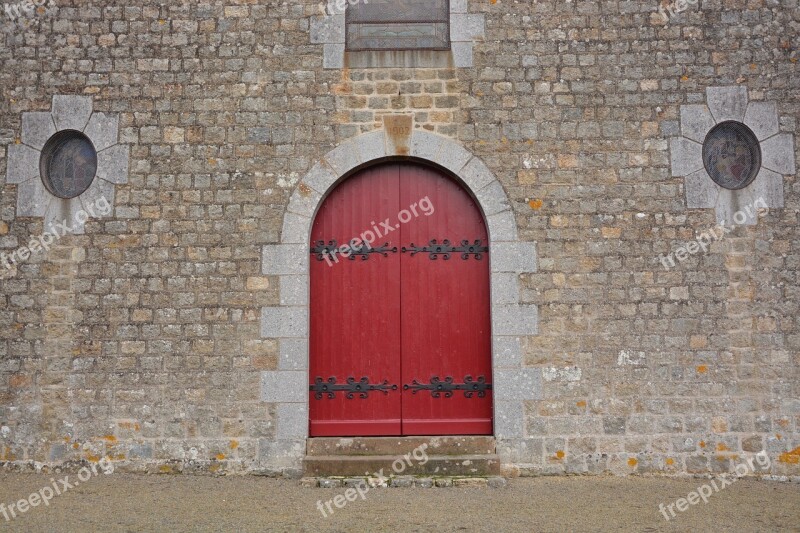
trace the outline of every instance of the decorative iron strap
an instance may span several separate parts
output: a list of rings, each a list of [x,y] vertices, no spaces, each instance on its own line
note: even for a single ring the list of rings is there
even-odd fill
[[[429,384],[420,383],[415,379],[410,385],[406,383],[403,387],[404,390],[411,390],[413,395],[422,390],[430,390],[433,398],[440,398],[443,392],[445,398],[449,398],[453,396],[453,392],[459,390],[464,391],[465,398],[472,398],[476,393],[479,398],[486,397],[486,391],[492,389],[492,384],[486,382],[485,376],[479,376],[476,381],[469,375],[464,378],[464,383],[454,383],[454,378],[448,376],[443,381],[437,376],[432,377]]]
[[[367,260],[371,254],[380,254],[387,258],[389,253],[397,253],[398,247],[390,247],[388,242],[378,247],[373,247],[366,243],[357,246],[354,241],[344,247],[340,247],[335,239],[327,242],[323,241],[316,241],[310,252],[315,256],[318,261],[328,260],[332,259],[338,262],[337,255],[345,256],[350,260],[355,260],[358,256],[363,260]]]
[[[388,395],[390,390],[397,390],[398,386],[395,384],[389,384],[388,380],[384,380],[382,383],[370,384],[368,378],[364,377],[357,381],[352,377],[348,377],[345,384],[337,384],[336,377],[331,377],[326,381],[321,377],[315,377],[315,383],[310,385],[310,391],[315,393],[315,399],[320,400],[326,395],[331,399],[335,398],[337,392],[344,392],[347,399],[353,399],[357,393],[361,399],[367,399],[370,391],[378,391]]]
[[[469,240],[462,240],[460,246],[453,246],[450,241],[446,239],[440,243],[434,239],[426,246],[421,247],[415,246],[413,242],[409,247],[403,247],[401,252],[405,253],[410,252],[413,257],[418,253],[428,253],[431,260],[435,260],[441,255],[444,260],[449,260],[452,253],[460,253],[463,260],[468,260],[471,254],[477,260],[481,260],[484,253],[488,253],[489,247],[483,245],[481,240],[475,240],[473,244],[470,244]]]

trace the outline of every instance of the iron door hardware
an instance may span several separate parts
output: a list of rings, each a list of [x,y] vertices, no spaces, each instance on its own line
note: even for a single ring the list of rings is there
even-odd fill
[[[483,245],[482,240],[476,239],[471,245],[469,240],[462,240],[459,246],[454,246],[450,240],[446,239],[439,243],[436,239],[432,239],[427,246],[415,246],[413,242],[409,247],[402,247],[402,253],[410,252],[412,257],[418,253],[428,253],[431,260],[436,260],[440,255],[445,260],[449,260],[452,254],[460,254],[463,260],[468,260],[472,255],[477,260],[481,260],[484,254],[489,251],[488,246]]]
[[[363,377],[358,381],[353,377],[348,377],[345,384],[337,384],[337,379],[331,376],[327,381],[320,377],[316,377],[314,383],[309,386],[310,391],[315,393],[315,399],[320,400],[326,395],[330,399],[336,398],[336,392],[344,392],[347,399],[354,399],[356,394],[362,399],[368,398],[369,392],[374,391],[382,392],[384,395],[388,395],[389,391],[398,389],[397,384],[389,384],[388,380],[378,383],[370,383],[368,377]]]
[[[479,376],[474,380],[472,376],[468,375],[464,378],[464,383],[455,383],[454,378],[449,376],[442,380],[437,376],[432,377],[429,383],[421,383],[414,379],[411,384],[404,384],[403,390],[411,390],[413,395],[422,390],[430,390],[433,398],[440,398],[443,393],[445,398],[453,397],[454,391],[464,391],[465,398],[472,398],[476,393],[478,398],[482,398],[486,396],[486,391],[492,389],[492,383],[486,383],[486,376]]]

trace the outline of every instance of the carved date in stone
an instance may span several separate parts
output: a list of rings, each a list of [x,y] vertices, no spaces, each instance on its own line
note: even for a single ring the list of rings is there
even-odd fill
[[[436,239],[432,239],[427,246],[417,246],[413,243],[408,247],[403,247],[401,252],[405,253],[410,252],[412,257],[418,253],[428,253],[431,260],[436,260],[440,255],[445,260],[449,260],[453,253],[461,254],[462,260],[468,260],[472,254],[477,261],[483,259],[483,254],[488,252],[489,248],[483,244],[481,240],[476,240],[471,245],[469,240],[462,240],[459,246],[452,245],[451,241],[446,239],[439,243]]]
[[[454,391],[464,391],[464,396],[471,399],[476,393],[479,398],[486,397],[486,391],[492,389],[492,384],[486,382],[485,376],[480,376],[475,380],[469,375],[464,378],[464,383],[455,383],[453,377],[446,377],[443,381],[437,376],[432,377],[430,383],[426,384],[413,380],[412,384],[404,384],[403,390],[411,390],[413,395],[422,390],[430,390],[433,398],[439,398],[443,393],[445,398],[449,398],[453,396]]]
[[[370,383],[368,377],[363,377],[358,381],[353,377],[348,377],[345,384],[337,384],[336,377],[330,377],[327,381],[320,377],[316,377],[314,383],[310,385],[310,391],[315,393],[315,399],[320,400],[326,395],[330,399],[335,398],[337,392],[344,392],[347,399],[354,399],[356,393],[362,399],[367,399],[370,391],[377,391],[388,395],[390,390],[397,390],[398,386],[395,384],[389,384],[388,380],[378,383]]]

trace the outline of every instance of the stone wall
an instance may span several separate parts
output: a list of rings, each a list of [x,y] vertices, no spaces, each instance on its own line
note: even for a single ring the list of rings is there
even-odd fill
[[[519,304],[538,307],[538,334],[520,336],[520,365],[541,375],[541,390],[525,398],[523,437],[499,443],[510,473],[724,473],[762,449],[773,459],[769,475],[800,476],[800,237],[800,189],[795,168],[783,176],[783,206],[763,209],[757,224],[738,227],[703,251],[666,269],[660,260],[718,224],[715,208],[698,208],[671,164],[670,141],[682,134],[681,106],[708,103],[708,87],[744,87],[749,101],[775,103],[780,133],[793,134],[789,160],[797,161],[800,112],[800,10],[797,2],[700,1],[681,14],[660,16],[657,1],[468,1],[464,13],[484,16],[483,35],[473,31],[472,67],[364,68],[324,65],[326,44],[312,35],[312,21],[321,16],[318,3],[245,0],[162,3],[55,0],[55,6],[2,24],[0,60],[0,252],[10,254],[44,232],[44,218],[20,214],[21,186],[8,169],[24,138],[24,114],[52,111],[54,95],[90,96],[94,112],[118,116],[119,142],[130,150],[127,180],[116,182],[112,216],[86,221],[84,234],[63,236],[52,248],[0,273],[0,459],[10,465],[62,463],[111,456],[122,468],[155,472],[186,471],[296,473],[303,445],[278,438],[278,405],[265,399],[261,374],[279,370],[280,341],[262,337],[262,309],[281,306],[280,276],[263,273],[262,249],[281,242],[288,202],[310,170],[336,147],[367,132],[383,129],[385,116],[411,115],[412,129],[442,135],[483,162],[505,191],[520,241],[536,244],[537,270],[519,275]]]

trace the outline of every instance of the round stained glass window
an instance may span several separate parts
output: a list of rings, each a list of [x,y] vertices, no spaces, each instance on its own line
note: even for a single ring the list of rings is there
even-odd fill
[[[45,186],[53,195],[65,199],[75,198],[85,192],[91,185],[96,175],[98,163],[96,150],[89,138],[80,132],[71,130],[66,130],[57,133],[49,139],[43,149],[40,161],[40,171],[42,180]]]
[[[703,160],[705,168],[712,180],[723,188],[734,190],[745,188],[756,178],[761,166],[761,152],[759,142],[754,134],[748,127],[741,123],[733,121],[727,121],[717,125],[708,133],[703,144]]]

